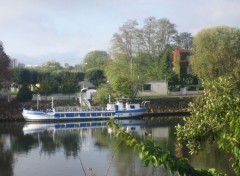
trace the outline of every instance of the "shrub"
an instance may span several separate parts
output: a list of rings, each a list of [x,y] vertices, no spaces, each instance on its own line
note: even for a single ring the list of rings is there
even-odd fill
[[[27,86],[25,83],[20,89],[18,93],[17,92],[17,96],[16,99],[21,102],[24,102],[31,101],[33,96],[32,97],[32,93],[31,91]]]

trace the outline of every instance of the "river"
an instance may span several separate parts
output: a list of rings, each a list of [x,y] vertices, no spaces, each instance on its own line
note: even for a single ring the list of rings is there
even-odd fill
[[[167,176],[172,174],[160,167],[155,168],[149,167],[145,167],[143,163],[139,158],[137,153],[130,148],[119,142],[113,133],[106,125],[106,121],[98,121],[96,122],[84,122],[52,123],[45,124],[43,123],[0,123],[0,176],[66,176],[88,176],[94,173],[98,176],[106,175],[111,176],[158,176],[156,175]],[[151,133],[155,141],[163,148],[170,151],[173,154],[179,154],[179,150],[175,149],[175,129],[173,125],[169,126],[158,123],[151,123],[152,125],[141,120],[126,120],[122,122],[125,128],[144,138],[146,137],[146,133]],[[215,167],[218,171],[233,175],[231,168],[227,163],[228,156],[222,153],[213,146],[206,144],[205,149],[196,156],[191,156],[181,150],[180,154],[188,157],[194,167],[205,169],[211,167]]]

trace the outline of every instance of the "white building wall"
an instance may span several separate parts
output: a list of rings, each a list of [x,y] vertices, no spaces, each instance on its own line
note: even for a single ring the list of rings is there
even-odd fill
[[[138,95],[140,96],[144,96],[159,95],[167,95],[168,93],[168,83],[165,81],[149,81],[151,82],[146,82],[143,84],[149,84],[150,86],[150,90],[144,90],[144,86],[142,86],[142,90],[139,91]]]

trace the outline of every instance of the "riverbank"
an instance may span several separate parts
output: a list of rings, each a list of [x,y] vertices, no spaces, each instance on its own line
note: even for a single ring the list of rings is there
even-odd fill
[[[180,115],[186,115],[187,112],[188,114],[188,106],[189,102],[193,101],[193,98],[160,98],[158,99],[150,100],[150,103],[146,105],[146,112],[148,117],[155,116],[153,117],[160,116],[164,116],[173,115],[175,116],[179,114]],[[15,101],[7,102],[7,100],[1,99],[0,100],[0,121],[24,121],[24,120],[21,113],[22,113],[23,108],[31,109],[30,108],[36,109],[37,105],[36,101],[34,101],[22,103]],[[78,104],[78,102],[72,99],[73,100],[59,100],[54,102],[55,107],[56,106],[61,106],[65,105],[73,106]],[[41,101],[39,105],[39,109],[46,110],[44,109],[49,109],[51,106],[51,101]]]

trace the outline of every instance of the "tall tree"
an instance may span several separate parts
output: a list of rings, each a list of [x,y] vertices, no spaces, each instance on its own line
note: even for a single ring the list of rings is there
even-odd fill
[[[145,80],[161,80],[165,79],[166,74],[166,70],[169,70],[169,60],[171,53],[167,52],[167,57],[165,51],[169,48],[170,45],[174,44],[174,39],[177,33],[176,25],[172,23],[167,19],[157,19],[153,17],[149,17],[144,20],[144,26],[141,28],[138,27],[138,23],[134,20],[130,20],[120,27],[118,33],[114,34],[112,41],[111,53],[113,57],[113,60],[106,69],[106,74],[111,83],[114,83],[114,80],[125,80],[128,82],[130,77],[130,81],[134,84],[141,82]],[[132,89],[132,92],[136,92],[133,87],[137,87],[138,86],[127,86]]]
[[[0,77],[0,89],[3,88],[7,88],[9,86],[10,82],[10,69],[9,71],[10,63],[10,59],[5,52],[4,49],[2,42],[0,40],[0,68],[1,72]]]
[[[164,18],[163,19],[159,19],[157,23],[157,30],[156,34],[157,40],[157,46],[158,54],[162,54],[162,53],[166,48],[168,46],[173,43],[175,35],[177,34],[176,25],[170,22],[168,19]]]
[[[212,79],[228,74],[237,68],[239,71],[240,53],[240,29],[238,28],[223,26],[216,27],[204,29],[198,33],[194,38],[194,47],[191,58],[191,64],[193,72],[203,79]]]

